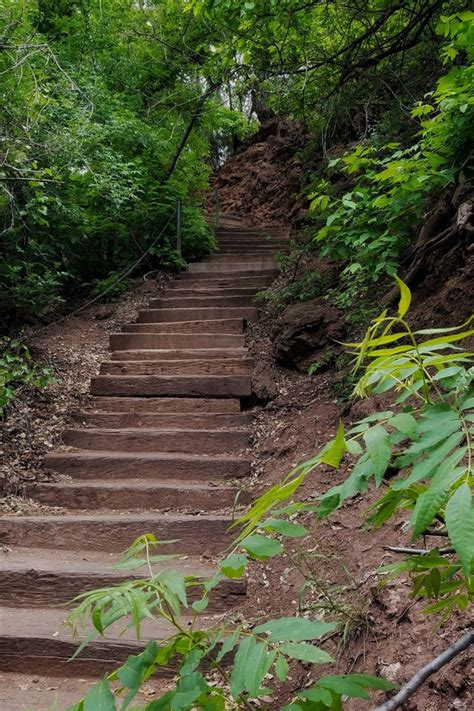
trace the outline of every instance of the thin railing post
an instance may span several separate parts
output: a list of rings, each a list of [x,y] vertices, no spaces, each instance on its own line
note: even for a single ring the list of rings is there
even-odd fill
[[[216,228],[218,229],[220,225],[220,196],[219,189],[215,187],[215,200],[216,216],[215,220]]]
[[[176,202],[176,248],[179,256],[182,257],[182,204],[180,199],[178,198]]]

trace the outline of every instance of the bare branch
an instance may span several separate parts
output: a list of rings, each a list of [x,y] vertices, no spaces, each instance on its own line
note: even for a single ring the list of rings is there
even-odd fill
[[[383,704],[373,709],[372,711],[390,711],[399,707],[416,691],[430,676],[438,671],[458,655],[467,649],[474,643],[474,629],[472,629],[437,657],[423,667],[402,687],[396,695]]]

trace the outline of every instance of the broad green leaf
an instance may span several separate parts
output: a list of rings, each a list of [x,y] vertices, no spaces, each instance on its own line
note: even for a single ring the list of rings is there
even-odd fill
[[[249,553],[251,557],[260,560],[264,560],[279,554],[283,551],[283,547],[281,543],[275,539],[269,538],[260,534],[254,534],[249,536],[242,541],[241,546]]]
[[[322,456],[320,457],[320,461],[334,468],[338,468],[344,454],[347,450],[342,422],[340,422],[336,436],[325,451],[324,449]]]
[[[233,553],[220,562],[219,566],[221,570],[226,577],[231,579],[236,578],[240,578],[244,573],[249,559],[243,554]]]
[[[225,656],[227,654],[232,651],[239,640],[241,631],[240,625],[233,633],[226,637],[218,654],[215,660],[219,663]]]
[[[376,482],[379,486],[382,480],[391,458],[392,452],[389,433],[380,425],[375,425],[365,432],[363,436],[367,450],[373,469]]]
[[[176,690],[171,700],[170,708],[174,711],[180,711],[183,709],[187,709],[192,708],[193,704],[208,687],[207,683],[203,676],[200,672],[193,672],[193,673],[180,679],[177,685]]]
[[[400,298],[398,308],[398,314],[400,318],[403,318],[407,312],[410,306],[411,300],[411,294],[410,290],[406,284],[396,275],[393,275],[399,287],[400,291]]]
[[[472,494],[470,486],[464,482],[454,493],[450,498],[446,506],[445,515],[445,521],[452,544],[461,562],[466,577],[470,575],[474,556],[474,509],[472,505]]]
[[[116,711],[115,698],[110,688],[109,681],[105,677],[101,682],[92,687],[86,695],[84,699],[84,711]]]
[[[280,650],[285,654],[291,658],[315,664],[322,664],[329,663],[334,661],[333,657],[320,648],[304,642],[288,642],[280,645]]]
[[[306,699],[312,702],[322,704],[329,709],[333,708],[334,699],[333,695],[330,690],[317,685],[314,687],[299,693],[299,697]],[[318,710],[320,707],[318,705]]]
[[[334,675],[324,677],[318,680],[318,686],[321,686],[337,693],[337,694],[347,696],[353,698],[369,699],[370,697],[360,684],[352,679],[350,675],[344,675],[338,676]]]
[[[278,619],[269,621],[254,628],[254,632],[259,633],[266,632],[270,633],[268,637],[269,641],[306,641],[316,639],[321,637],[337,628],[337,624],[316,620],[311,620],[301,617],[283,617]]]
[[[388,691],[396,688],[396,685],[386,679],[379,677],[371,675],[354,673],[349,675],[349,678],[365,688],[370,688]]]
[[[256,644],[256,639],[252,636],[248,636],[239,645],[234,661],[231,678],[230,692],[235,700],[245,689],[245,684],[244,675],[248,657],[250,656]]]
[[[401,413],[394,416],[388,423],[408,437],[413,440],[418,438],[418,428],[416,419],[411,414],[407,413]]]
[[[289,666],[287,662],[283,655],[278,655],[274,667],[276,675],[280,682],[286,681],[289,671]]]
[[[270,667],[271,667],[276,656],[276,651],[270,651],[268,646],[264,643],[258,641],[247,656],[244,668],[244,680],[245,688],[251,698],[259,695],[263,680]]]
[[[301,525],[280,519],[269,519],[261,523],[261,527],[266,530],[273,531],[289,538],[299,538],[308,535],[309,531]]]
[[[417,501],[410,520],[410,524],[413,528],[412,538],[414,540],[429,527],[435,516],[443,507],[452,487],[459,478],[461,472],[457,469],[443,472],[443,476],[433,479],[428,490],[418,497]]]

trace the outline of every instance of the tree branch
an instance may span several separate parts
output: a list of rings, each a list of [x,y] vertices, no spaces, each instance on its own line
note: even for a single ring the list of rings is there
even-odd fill
[[[373,709],[372,711],[390,711],[399,707],[433,674],[440,670],[444,666],[474,643],[474,629],[472,629],[463,636],[437,657],[423,667],[402,687],[396,695],[383,704]]]

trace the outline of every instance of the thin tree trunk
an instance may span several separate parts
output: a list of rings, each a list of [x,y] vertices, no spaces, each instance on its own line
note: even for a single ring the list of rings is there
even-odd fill
[[[220,84],[211,83],[207,90],[200,97],[197,104],[183,133],[176,150],[169,164],[162,182],[164,183],[168,181],[175,169],[181,154],[195,125],[202,113],[205,104],[208,98],[219,88]]]

